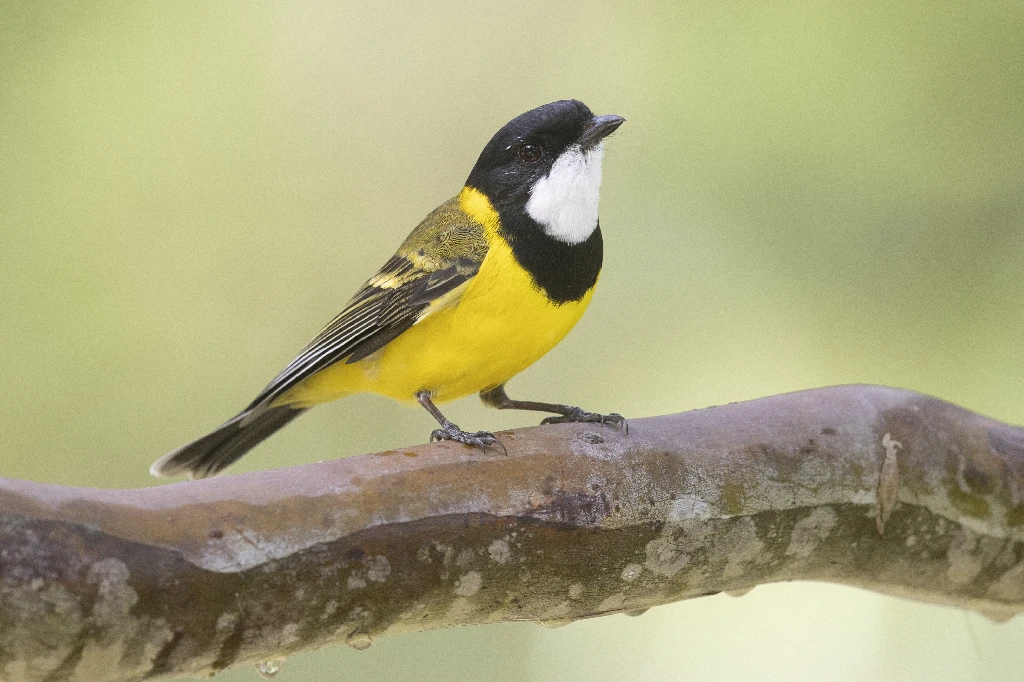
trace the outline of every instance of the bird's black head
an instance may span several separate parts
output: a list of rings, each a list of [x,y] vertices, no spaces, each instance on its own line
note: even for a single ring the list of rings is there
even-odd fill
[[[599,192],[602,172],[603,140],[625,120],[616,115],[594,116],[588,107],[576,100],[563,100],[539,107],[515,118],[498,131],[483,150],[466,183],[467,187],[485,196],[500,218],[499,234],[509,245],[516,260],[555,305],[580,300],[595,284],[602,264],[603,244],[598,223]]]
[[[484,193],[499,212],[504,213],[513,207],[523,208],[537,182],[549,175],[556,162],[567,150],[588,151],[598,147],[603,139],[625,120],[617,116],[595,116],[587,106],[578,100],[561,100],[544,105],[520,115],[510,121],[496,133],[484,148],[466,183]]]

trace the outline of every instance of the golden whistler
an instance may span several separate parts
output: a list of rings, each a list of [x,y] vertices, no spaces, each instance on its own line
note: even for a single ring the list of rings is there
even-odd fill
[[[554,413],[541,423],[568,422],[626,423],[619,414],[599,415],[573,406],[511,399],[504,390],[505,383],[553,348],[574,327],[589,303],[601,269],[603,250],[598,214],[604,139],[625,121],[618,115],[595,116],[581,101],[564,100],[538,107],[511,120],[487,143],[460,193],[434,210],[417,226],[390,260],[354,295],[350,302],[244,410],[212,432],[166,455],[151,466],[153,475],[188,474],[199,478],[217,473],[310,407],[363,391],[421,404],[440,424],[430,437],[479,447],[499,443],[491,432],[466,432],[445,418],[436,405],[478,392],[486,405],[502,409],[523,409]]]

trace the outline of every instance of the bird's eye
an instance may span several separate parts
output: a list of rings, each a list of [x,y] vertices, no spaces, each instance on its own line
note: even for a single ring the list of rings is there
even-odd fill
[[[522,160],[528,163],[533,163],[539,160],[543,154],[543,148],[541,145],[532,143],[525,143],[519,146],[518,153]]]

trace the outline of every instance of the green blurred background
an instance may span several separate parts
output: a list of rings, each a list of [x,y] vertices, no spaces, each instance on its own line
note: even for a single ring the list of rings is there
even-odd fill
[[[485,142],[510,117],[545,102],[572,96],[629,121],[607,145],[602,211],[607,256],[602,281],[589,312],[566,342],[512,383],[515,395],[571,402],[632,417],[672,412],[823,385],[866,381],[921,390],[1006,421],[1024,422],[1024,8],[1017,2],[662,2],[645,7],[611,2],[404,3],[363,5],[322,2],[63,2],[0,0],[0,408],[1,475],[75,485],[130,487],[153,485],[146,470],[155,457],[211,428],[243,406],[341,306],[427,212],[457,191]],[[998,627],[973,614],[819,584],[763,586],[741,599],[719,596],[655,609],[640,618],[608,617],[550,631],[524,623],[385,638],[363,653],[340,647],[292,658],[279,676],[282,680],[802,680],[1021,679],[1023,619]],[[233,471],[257,470],[423,442],[434,425],[426,413],[362,395],[316,410],[244,459]],[[469,428],[502,429],[536,422],[529,414],[496,413],[469,399],[449,407],[451,418]],[[245,668],[222,675],[225,680],[255,680]]]

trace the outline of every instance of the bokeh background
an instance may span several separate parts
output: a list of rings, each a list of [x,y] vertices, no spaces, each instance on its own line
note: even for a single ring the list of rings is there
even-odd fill
[[[306,343],[429,210],[458,190],[486,140],[510,117],[545,102],[572,96],[629,121],[607,145],[602,212],[607,254],[603,278],[590,310],[571,337],[510,385],[516,395],[571,402],[632,417],[678,411],[824,385],[864,381],[916,389],[1010,422],[1024,422],[1024,7],[1016,2],[850,0],[844,3],[660,2],[347,3],[75,2],[0,0],[0,476],[111,488],[147,486],[150,461],[233,415]],[[1024,621],[997,626],[976,615],[821,584],[762,586],[740,599],[719,596],[548,630],[526,623],[388,637],[362,653],[340,647],[292,658],[278,679],[313,680],[1019,680],[1024,669]],[[423,442],[434,425],[426,413],[365,395],[316,410],[245,458],[232,472],[263,469]],[[449,407],[451,418],[470,428],[502,429],[535,422],[529,414],[497,413],[468,398]],[[256,672],[244,668],[219,677],[252,681]]]

